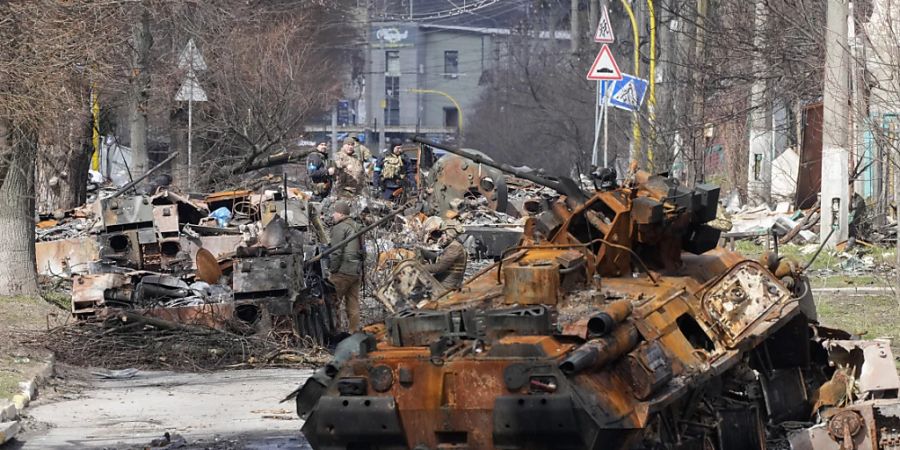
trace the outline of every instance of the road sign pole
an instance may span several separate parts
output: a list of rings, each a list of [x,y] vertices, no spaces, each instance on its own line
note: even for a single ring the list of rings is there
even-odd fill
[[[608,154],[608,108],[609,96],[611,96],[612,86],[607,86],[606,90],[606,94],[603,99],[602,107],[603,125],[603,155],[604,167],[609,167]]]
[[[598,144],[600,129],[600,122],[601,118],[600,113],[601,108],[600,104],[601,100],[601,81],[597,81],[596,84],[595,109],[595,124],[594,137],[592,149],[592,158],[591,163],[593,167],[598,167]]]
[[[191,94],[188,101],[188,132],[187,153],[188,157],[187,166],[187,186],[189,190],[192,185],[192,112],[193,94],[193,90],[191,86]]]

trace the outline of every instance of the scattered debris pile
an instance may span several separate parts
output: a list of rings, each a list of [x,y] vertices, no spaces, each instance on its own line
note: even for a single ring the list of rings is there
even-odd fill
[[[34,338],[34,344],[45,346],[54,352],[58,360],[64,363],[109,369],[160,369],[189,372],[231,368],[274,366],[318,366],[330,359],[330,355],[310,338],[301,338],[293,334],[274,331],[264,334],[245,335],[246,326],[238,322],[233,323],[232,332],[182,324],[139,314],[135,312],[121,312],[103,319],[94,318],[59,327]]]
[[[808,278],[802,267],[776,257],[751,260],[718,245],[721,229],[716,226],[719,189],[703,183],[690,190],[672,179],[635,171],[619,187],[614,182],[587,194],[572,180],[531,177],[530,181],[554,189],[558,194],[540,210],[525,219],[521,241],[455,291],[443,289],[414,261],[400,262],[393,271],[394,286],[383,286],[377,294],[393,311],[384,321],[342,341],[330,361],[295,392],[298,414],[305,421],[302,431],[315,449],[351,448],[361,444],[381,448],[544,448],[577,449],[612,448],[792,448],[815,449],[892,448],[900,438],[900,382],[889,345],[883,341],[863,341],[845,332],[819,326]],[[504,171],[506,167],[450,147],[434,145]]]
[[[323,263],[306,263],[324,246],[324,229],[314,208],[300,190],[284,186],[274,189],[225,191],[197,198],[186,196],[168,188],[160,188],[152,194],[129,194],[122,189],[91,204],[38,224],[40,240],[36,245],[39,273],[46,277],[71,277],[72,313],[77,319],[104,318],[121,310],[138,311],[144,316],[223,330],[228,329],[236,319],[255,332],[265,334],[275,325],[286,327],[300,336],[310,336],[319,344],[327,344],[334,331],[334,318],[328,302]]]

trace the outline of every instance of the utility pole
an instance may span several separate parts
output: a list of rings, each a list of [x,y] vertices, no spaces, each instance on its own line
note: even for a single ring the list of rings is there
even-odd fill
[[[848,43],[848,25],[847,20],[849,12],[847,0],[828,0],[826,26],[826,58],[824,92],[823,144],[821,174],[821,198],[822,218],[820,232],[823,241],[830,235],[826,245],[832,247],[848,238],[848,213],[849,191],[848,156],[849,87],[848,73],[849,56],[846,50]]]
[[[332,106],[331,119],[331,155],[333,156],[337,154],[338,147],[337,146],[337,115],[338,117],[337,105]]]
[[[570,33],[571,53],[578,53],[580,46],[580,37],[579,6],[579,2],[575,0],[571,1],[570,18]]]
[[[766,0],[756,0],[754,23],[754,46],[757,50],[753,62],[753,71],[757,77],[751,88],[751,100],[749,143],[748,181],[747,186],[748,196],[751,203],[767,203],[771,200],[772,158],[772,136],[770,132],[771,116],[771,104],[768,100],[766,80],[761,75],[764,71],[761,47],[763,43],[763,36],[766,30]]]

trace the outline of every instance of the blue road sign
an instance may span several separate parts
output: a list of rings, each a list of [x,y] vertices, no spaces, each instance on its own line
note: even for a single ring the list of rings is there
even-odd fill
[[[607,97],[610,87],[614,85],[615,81],[606,80],[604,81],[599,81],[600,86],[600,90],[599,105],[603,107],[603,103],[607,100],[606,96]]]
[[[623,79],[614,82],[611,93],[609,97],[608,105],[628,111],[636,111],[640,109],[646,93],[648,85],[648,81],[623,73]],[[602,98],[606,98],[605,94]]]

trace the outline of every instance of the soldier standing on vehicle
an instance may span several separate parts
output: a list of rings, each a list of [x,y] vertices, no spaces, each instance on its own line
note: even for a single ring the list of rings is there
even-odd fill
[[[360,297],[361,277],[364,259],[364,246],[363,237],[359,236],[333,252],[330,256],[329,265],[330,276],[329,280],[334,286],[337,301],[345,306],[349,323],[349,333],[360,331]],[[350,215],[350,206],[345,200],[339,200],[335,204],[332,216],[334,222],[330,235],[330,242],[334,245],[340,243],[359,231],[362,227]]]
[[[328,159],[328,144],[323,141],[317,144],[314,152],[307,156],[307,171],[311,184],[311,188],[313,195],[313,201],[323,201],[330,193],[332,188],[333,180],[334,168],[330,166],[330,162]]]
[[[365,174],[362,162],[355,154],[355,147],[354,140],[350,139],[345,139],[341,149],[335,160],[337,195],[340,197],[354,197],[363,192],[363,188],[365,184]]]
[[[390,153],[381,157],[376,164],[374,169],[373,184],[376,190],[380,190],[382,198],[389,200],[398,200],[400,196],[398,191],[401,189],[406,189],[408,194],[413,193],[416,189],[414,168],[412,162],[402,153],[402,147],[398,145],[394,147]]]

